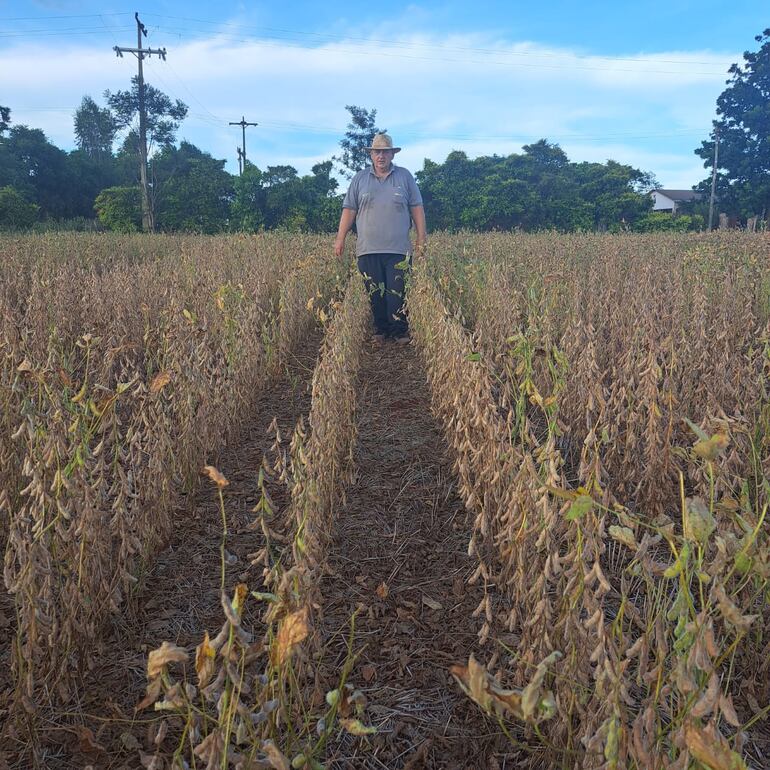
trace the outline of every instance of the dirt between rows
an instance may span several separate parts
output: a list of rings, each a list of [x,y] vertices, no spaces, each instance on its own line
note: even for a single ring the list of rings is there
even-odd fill
[[[326,648],[320,677],[332,689],[346,655],[345,642],[352,614],[357,611],[354,650],[359,654],[348,680],[365,693],[368,703],[364,720],[377,728],[378,734],[358,739],[343,733],[331,746],[327,768],[432,768],[511,768],[517,765],[497,726],[461,693],[447,670],[452,663],[463,663],[476,647],[477,621],[470,617],[481,599],[481,587],[465,585],[476,564],[466,553],[470,520],[456,492],[449,458],[437,423],[431,415],[425,373],[415,347],[382,342],[366,349],[359,384],[359,431],[355,454],[356,478],[339,513],[326,576],[322,582],[322,632]],[[192,650],[207,630],[215,632],[223,623],[219,598],[221,521],[214,486],[205,484],[178,513],[179,526],[173,540],[156,561],[135,606],[93,656],[93,667],[70,710],[42,720],[35,760],[13,727],[6,731],[0,755],[0,768],[24,768],[132,770],[141,767],[138,751],[150,751],[160,717],[150,710],[137,714],[133,708],[144,697],[147,653],[167,640]],[[274,418],[286,438],[301,414],[308,414],[310,382],[320,339],[307,339],[280,383],[256,401],[253,419],[237,440],[215,462],[230,483],[224,494],[229,526],[227,583],[259,585],[261,568],[250,565],[248,555],[261,547],[261,533],[248,530],[258,498],[257,471],[274,438],[268,429]],[[258,628],[258,616],[254,609],[243,625]],[[277,492],[274,503],[286,505],[286,495]]]
[[[388,343],[372,346],[363,358],[359,394],[359,431],[355,457],[357,478],[339,515],[329,563],[330,576],[322,584],[326,632],[338,641],[331,672],[345,658],[344,631],[356,608],[356,643],[360,653],[350,678],[368,698],[367,716],[379,733],[366,742],[349,740],[332,759],[335,766],[349,768],[436,768],[505,768],[505,744],[495,723],[487,719],[460,691],[447,669],[454,663],[465,663],[472,650],[482,659],[477,647],[478,622],[471,616],[483,596],[481,587],[465,584],[478,564],[467,555],[470,519],[456,492],[451,465],[440,430],[432,415],[424,369],[415,347]]]

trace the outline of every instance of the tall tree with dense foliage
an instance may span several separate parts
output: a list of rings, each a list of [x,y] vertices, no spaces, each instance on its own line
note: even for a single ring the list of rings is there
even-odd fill
[[[652,176],[631,167],[611,161],[605,163],[571,163],[561,147],[543,140],[523,147],[524,153],[505,156],[484,156],[470,160],[464,152],[452,151],[443,164],[427,160],[416,176],[422,191],[428,219],[436,229],[509,230],[515,229],[534,230],[555,229],[563,231],[627,228],[650,209],[651,201],[648,193],[654,180]]]
[[[353,105],[346,105],[351,117],[344,136],[340,143],[342,154],[334,158],[340,166],[343,174],[348,178],[352,178],[356,173],[364,168],[369,161],[369,155],[366,148],[370,145],[376,133],[385,133],[387,129],[381,129],[376,126],[376,109],[369,110]]]
[[[0,231],[13,231],[27,229],[31,227],[37,219],[39,207],[25,199],[15,188],[7,186],[0,188]]]
[[[23,125],[16,125],[10,129],[0,145],[0,179],[17,190],[26,200],[39,205],[41,216],[48,218],[58,218],[70,216],[70,203],[72,188],[78,181],[69,178],[67,172],[67,154],[49,141],[42,130],[30,128]]]
[[[160,90],[145,82],[145,104],[147,119],[148,154],[152,151],[153,146],[160,148],[169,147],[174,144],[176,132],[181,122],[187,116],[188,108],[181,100],[174,101]],[[135,119],[138,123],[139,105],[139,87],[138,76],[132,77],[132,86],[130,90],[114,92],[105,91],[104,95],[112,112],[117,128],[122,129],[133,126]]]
[[[216,159],[189,142],[182,141],[179,147],[167,146],[156,157],[153,164],[153,186],[158,230],[198,232],[210,234],[223,231],[227,228],[231,201],[233,197],[233,177],[224,170],[225,161]]]
[[[712,169],[716,136],[718,131],[717,194],[721,211],[744,217],[759,215],[766,218],[770,212],[770,27],[754,39],[761,44],[758,51],[743,53],[743,64],[733,64],[729,70],[731,77],[727,82],[727,87],[717,99],[717,118],[710,139],[703,142],[694,152],[704,160],[704,167]],[[706,194],[710,193],[711,181],[710,176],[700,184],[699,189]]]
[[[117,120],[109,108],[100,107],[90,96],[85,95],[74,115],[74,129],[76,142],[80,150],[90,158],[102,160],[112,157],[112,148],[118,128]]]

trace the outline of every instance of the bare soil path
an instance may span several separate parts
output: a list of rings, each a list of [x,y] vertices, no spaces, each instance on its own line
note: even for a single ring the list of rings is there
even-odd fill
[[[454,488],[452,470],[440,429],[431,413],[428,388],[422,364],[415,347],[386,343],[371,348],[362,360],[359,395],[359,431],[355,458],[357,478],[339,515],[329,565],[331,574],[322,587],[327,638],[336,640],[336,654],[327,657],[334,664],[329,676],[345,657],[344,636],[351,615],[357,608],[355,648],[362,651],[349,679],[368,696],[367,718],[380,731],[367,743],[360,740],[341,745],[331,766],[351,768],[501,768],[494,754],[497,730],[460,691],[447,670],[452,663],[463,663],[476,647],[478,623],[471,616],[482,597],[482,587],[465,585],[477,565],[467,554],[469,526],[468,515]]]

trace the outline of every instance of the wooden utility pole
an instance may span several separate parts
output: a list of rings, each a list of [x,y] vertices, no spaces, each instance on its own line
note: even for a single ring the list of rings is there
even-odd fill
[[[165,61],[167,52],[165,48],[161,49],[142,48],[142,36],[147,36],[147,30],[140,20],[136,12],[135,17],[137,25],[137,48],[113,46],[118,57],[122,57],[124,53],[133,53],[137,57],[138,65],[139,134],[140,176],[142,195],[142,223],[144,232],[154,232],[154,215],[150,200],[147,172],[147,156],[145,87],[143,75],[143,60],[145,56],[150,57],[155,54]]]
[[[247,126],[257,126],[259,123],[245,121],[245,117],[242,116],[241,122],[229,122],[230,125],[242,126],[242,148],[239,154],[239,167],[241,175],[246,169],[246,148],[245,131]]]
[[[242,175],[243,171],[243,164],[242,151],[240,146],[239,146],[235,149],[237,149],[237,153],[239,170],[239,175]]]
[[[713,222],[716,180],[718,160],[719,138],[719,125],[715,123],[714,128],[714,156],[712,174],[711,188],[709,210],[708,230],[711,231]]]

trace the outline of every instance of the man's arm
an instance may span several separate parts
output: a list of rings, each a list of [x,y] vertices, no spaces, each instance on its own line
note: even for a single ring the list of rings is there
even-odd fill
[[[416,232],[416,237],[415,252],[420,253],[424,251],[427,241],[427,235],[425,214],[423,205],[410,206],[410,209]]]
[[[347,234],[351,229],[355,221],[356,215],[356,209],[343,208],[339,224],[337,235],[334,244],[334,250],[335,256],[341,256],[344,248],[345,239]]]

